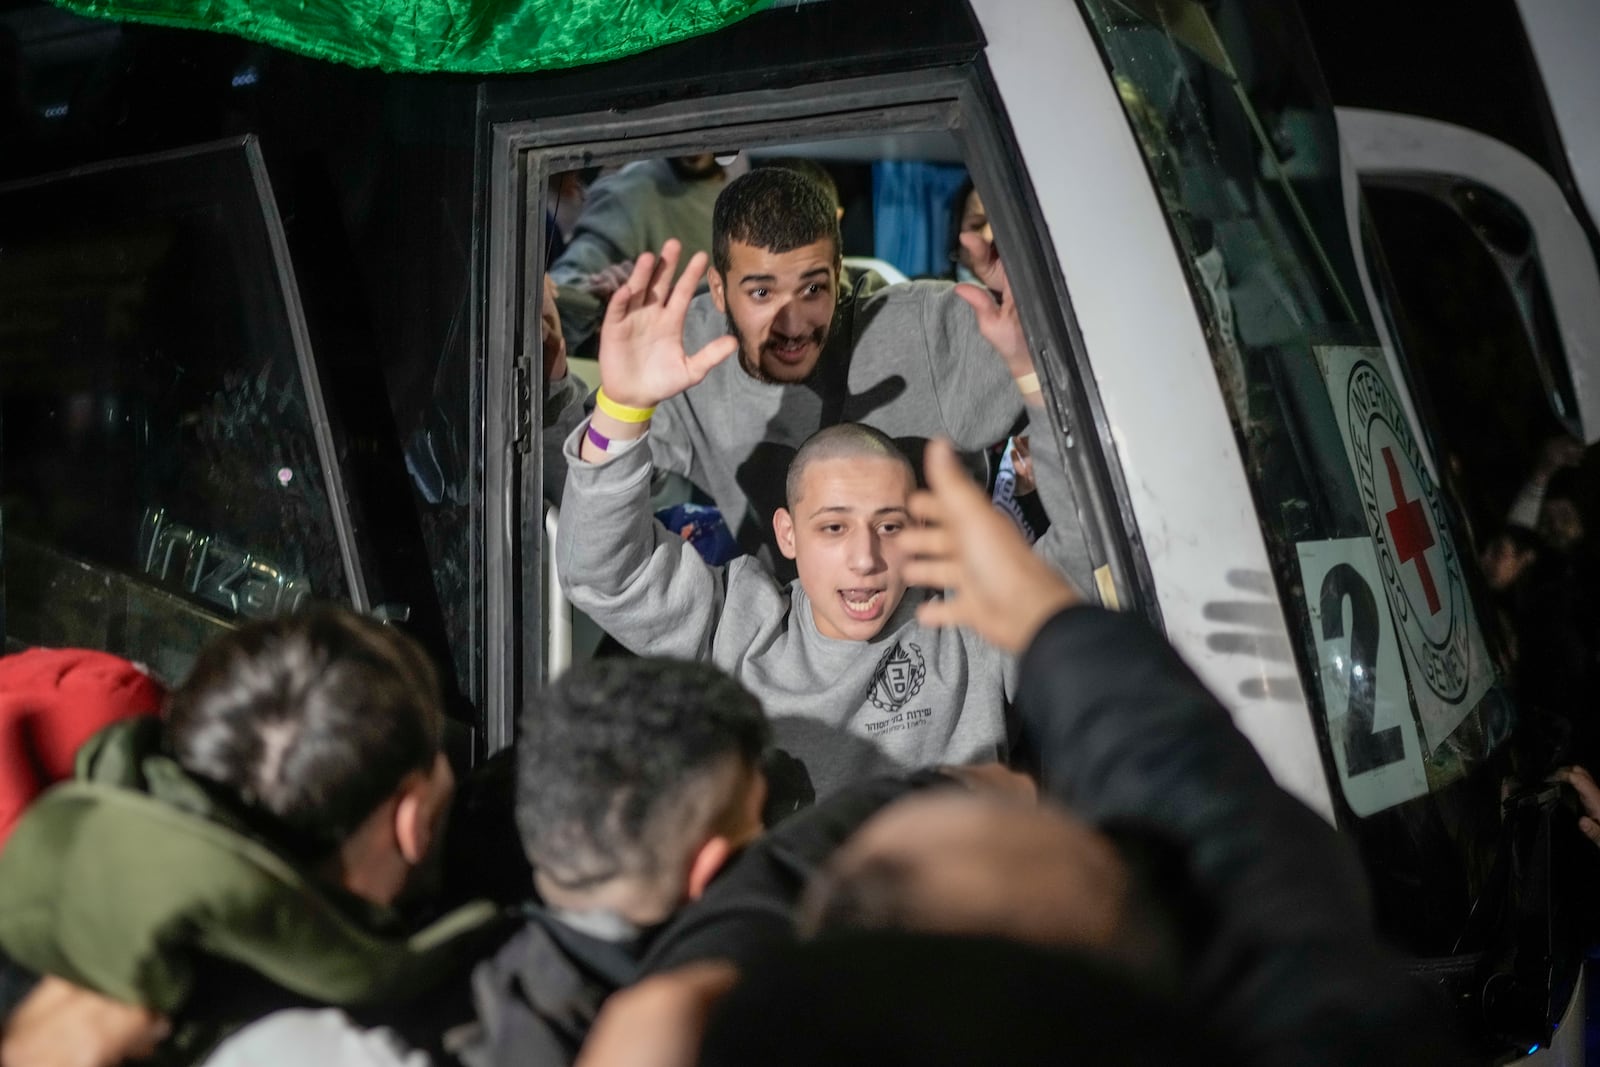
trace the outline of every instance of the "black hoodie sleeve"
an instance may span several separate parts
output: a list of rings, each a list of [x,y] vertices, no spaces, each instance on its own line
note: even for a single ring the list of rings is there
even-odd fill
[[[1451,1062],[1451,1045],[1425,989],[1415,984],[1376,943],[1362,870],[1351,846],[1322,819],[1279,788],[1229,715],[1160,636],[1138,618],[1083,606],[1059,613],[1038,634],[1022,660],[1018,705],[1024,735],[1039,753],[1043,791],[1091,821],[1139,824],[1171,839],[1188,853],[1188,880],[1214,918],[1192,990],[1220,1034],[1228,1035],[1248,1062],[1281,1064]]]

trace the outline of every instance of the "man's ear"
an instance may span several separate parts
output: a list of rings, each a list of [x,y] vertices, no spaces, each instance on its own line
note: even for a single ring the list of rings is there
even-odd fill
[[[796,556],[793,518],[787,508],[780,508],[773,514],[773,525],[776,542],[782,555],[786,558],[793,560]]]
[[[451,793],[452,774],[444,755],[440,752],[429,775],[414,774],[401,786],[394,816],[394,827],[396,842],[402,857],[413,866],[419,865],[433,847],[436,834]]]
[[[728,838],[720,835],[711,837],[702,844],[693,857],[689,868],[686,894],[689,900],[697,900],[702,896],[712,880],[726,863],[733,851],[733,847]]]
[[[719,313],[727,314],[727,306],[724,275],[714,266],[708,270],[707,278],[709,289],[713,302]]]

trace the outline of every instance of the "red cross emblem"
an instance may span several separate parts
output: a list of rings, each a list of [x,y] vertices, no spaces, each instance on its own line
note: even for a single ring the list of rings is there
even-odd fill
[[[1436,543],[1420,500],[1407,500],[1397,465],[1391,448],[1383,447],[1383,454],[1396,506],[1385,514],[1386,523],[1400,563],[1415,562],[1430,612],[1436,615],[1441,606],[1437,590],[1426,557],[1426,551]]]

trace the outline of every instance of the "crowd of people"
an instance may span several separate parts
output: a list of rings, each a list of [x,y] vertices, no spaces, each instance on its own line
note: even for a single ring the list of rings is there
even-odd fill
[[[164,700],[123,701],[77,753],[74,778],[31,801],[0,850],[0,1062],[6,1066],[121,1062],[638,1065],[1240,1062],[1254,1064],[1457,1063],[1463,1055],[1430,989],[1409,977],[1375,936],[1361,866],[1347,840],[1279,787],[1224,709],[1147,623],[1094,605],[1092,561],[1012,292],[975,192],[959,192],[959,264],[977,284],[848,277],[842,266],[837,195],[799,168],[763,167],[732,179],[709,157],[619,172],[561,257],[545,290],[546,488],[563,505],[557,562],[567,594],[633,654],[577,665],[523,707],[516,745],[457,781],[441,745],[444,698],[428,655],[397,629],[333,608],[247,625],[212,644]],[[713,501],[747,553],[720,565],[653,518],[651,491],[663,471],[683,475]],[[711,209],[708,241],[612,223],[637,199]],[[566,369],[566,308],[596,302],[600,388],[592,395]],[[996,503],[972,476],[996,447],[1038,485],[1032,518]],[[1600,841],[1600,789],[1576,769],[1571,784],[1596,804],[1586,829]],[[1552,477],[1537,525],[1559,526],[1560,483]],[[1517,570],[1520,543],[1495,548]]]

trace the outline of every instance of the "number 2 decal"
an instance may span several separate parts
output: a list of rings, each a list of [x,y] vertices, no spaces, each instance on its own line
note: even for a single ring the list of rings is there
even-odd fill
[[[1378,604],[1370,585],[1350,563],[1338,563],[1327,572],[1320,591],[1320,610],[1323,640],[1336,640],[1344,636],[1344,602],[1348,599],[1351,605],[1351,630],[1344,678],[1349,696],[1346,728],[1343,735],[1347,774],[1353,776],[1393,764],[1405,759],[1403,732],[1398,725],[1375,731],[1378,653],[1381,630]]]
[[[1427,792],[1428,782],[1403,659],[1404,652],[1384,595],[1376,553],[1369,537],[1300,542],[1297,547],[1312,639],[1316,645],[1322,723],[1344,797],[1355,814],[1363,818]]]

